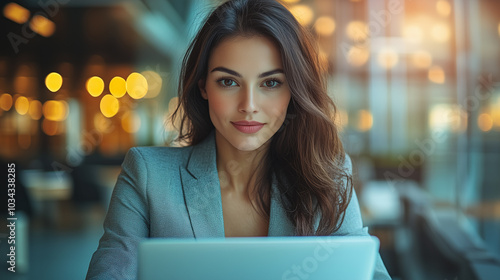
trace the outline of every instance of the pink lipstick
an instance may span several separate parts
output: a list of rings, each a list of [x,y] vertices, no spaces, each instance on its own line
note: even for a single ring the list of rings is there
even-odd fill
[[[231,123],[235,128],[241,132],[249,134],[256,133],[266,124],[254,121],[238,121],[236,122],[231,122]]]

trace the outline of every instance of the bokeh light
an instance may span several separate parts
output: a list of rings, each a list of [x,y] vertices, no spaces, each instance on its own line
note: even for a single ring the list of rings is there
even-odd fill
[[[30,11],[23,7],[15,3],[9,3],[4,7],[3,12],[4,16],[9,19],[17,23],[22,24],[23,24],[29,20],[30,15]]]
[[[59,73],[55,72],[52,72],[46,76],[45,83],[46,87],[52,92],[56,92],[57,91],[61,88],[63,81],[62,77]]]
[[[428,120],[430,128],[436,131],[445,131],[462,132],[467,129],[467,112],[461,108],[457,105],[448,104],[444,103],[439,103],[431,106],[429,113]]]
[[[430,53],[426,51],[421,50],[416,52],[411,55],[411,61],[414,66],[418,68],[429,68],[432,64],[432,57]]]
[[[156,97],[160,93],[162,86],[163,81],[160,75],[153,71],[148,71],[143,71],[141,74],[146,78],[148,89],[147,94],[143,97],[148,98],[152,98]]]
[[[87,90],[91,96],[96,97],[98,97],[103,92],[104,88],[104,82],[101,78],[97,76],[93,76],[87,80],[86,85]]]
[[[21,115],[25,115],[28,112],[29,108],[29,102],[28,98],[24,97],[25,96],[21,96],[17,98],[15,102],[15,108],[17,112]]]
[[[370,56],[370,54],[369,50],[365,47],[352,46],[349,50],[347,54],[347,59],[348,63],[356,67],[364,65],[368,60]]]
[[[126,82],[126,88],[129,95],[134,99],[140,99],[144,97],[147,93],[148,91],[148,84],[146,79],[142,74],[135,72],[133,72],[127,77]]]
[[[416,25],[405,25],[402,32],[405,39],[409,42],[416,43],[420,43],[423,39],[424,32],[423,32],[422,28]]]
[[[13,99],[11,95],[7,93],[5,93],[0,96],[0,108],[5,111],[9,111],[11,108],[13,104]]]
[[[110,118],[116,115],[119,110],[119,102],[117,98],[110,94],[107,94],[102,97],[100,104],[100,108],[101,112],[105,117]]]
[[[140,117],[132,111],[127,111],[129,112],[125,112],[121,118],[121,124],[124,131],[128,133],[135,133],[140,129],[141,123]]]
[[[42,130],[46,135],[53,136],[58,134],[60,122],[54,121],[47,119],[43,119],[42,124]]]
[[[322,16],[317,19],[314,25],[315,30],[317,34],[324,36],[328,36],[332,34],[335,30],[336,26],[335,21],[333,18],[326,16]]]
[[[368,26],[364,22],[360,21],[352,21],[350,22],[349,22],[346,28],[346,33],[348,37],[349,38],[354,41],[356,41],[356,42],[365,40],[368,36],[369,32]]]
[[[110,81],[109,86],[109,90],[112,95],[117,98],[123,97],[126,93],[126,82],[124,78],[117,76]]]
[[[478,118],[477,123],[478,121],[478,126],[483,132],[487,132],[491,130],[493,126],[493,119],[491,115],[487,113],[483,113],[479,115]]]
[[[50,37],[55,31],[55,27],[56,29],[54,22],[40,15],[35,15],[31,20],[29,24],[30,28],[37,33],[42,36],[46,37]]]
[[[433,82],[439,84],[443,84],[445,81],[445,74],[443,69],[439,66],[432,66],[428,71],[428,79]]]
[[[380,51],[377,58],[379,65],[386,69],[389,69],[394,67],[398,62],[399,61],[399,57],[397,53],[392,49],[388,48],[384,48],[380,50]]]
[[[450,38],[450,30],[448,26],[446,24],[442,23],[438,23],[434,25],[431,30],[431,35],[433,39],[437,42],[443,43],[448,41]]]
[[[47,100],[43,105],[42,109],[44,117],[49,120],[54,121],[62,121],[66,119],[68,115],[69,108],[68,104],[64,101],[60,100]]]
[[[500,128],[500,96],[496,104],[491,104],[491,115],[493,120],[494,126]]]
[[[40,101],[36,100],[32,100],[29,105],[29,108],[28,113],[32,119],[37,120],[38,120],[41,118],[42,114],[42,105]]]
[[[358,130],[363,132],[367,131],[371,129],[373,125],[373,117],[370,111],[366,110],[359,110],[358,113],[358,124],[357,126]]]
[[[451,7],[450,3],[446,0],[440,0],[436,2],[436,9],[439,14],[446,17],[450,15],[451,11]]]
[[[312,21],[314,17],[314,13],[312,9],[309,6],[305,5],[295,5],[291,7],[290,6],[289,10],[301,25],[305,26],[309,25]]]

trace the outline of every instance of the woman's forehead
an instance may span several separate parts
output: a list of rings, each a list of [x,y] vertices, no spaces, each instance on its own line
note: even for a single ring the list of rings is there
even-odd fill
[[[279,49],[273,41],[263,36],[256,35],[252,36],[237,36],[225,39],[214,48],[209,59],[209,73],[213,68],[220,67],[225,67],[243,74],[246,73],[260,73],[276,69],[281,69],[283,68]]]

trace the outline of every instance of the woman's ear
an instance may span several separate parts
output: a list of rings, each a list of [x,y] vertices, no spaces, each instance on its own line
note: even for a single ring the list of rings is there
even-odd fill
[[[200,90],[201,94],[202,97],[206,100],[208,100],[208,98],[205,88],[205,80],[201,79],[198,82],[198,86]]]

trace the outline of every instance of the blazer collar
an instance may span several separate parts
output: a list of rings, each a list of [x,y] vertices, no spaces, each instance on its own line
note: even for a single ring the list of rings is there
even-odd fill
[[[220,185],[216,164],[215,132],[211,132],[204,141],[192,147],[186,167],[180,167],[180,171],[181,181],[184,193],[184,197],[193,232],[195,238],[206,237],[224,237],[224,229]]]
[[[195,238],[206,237],[224,237],[224,226],[221,197],[220,185],[216,163],[216,154],[215,133],[213,130],[204,141],[192,147],[187,163],[186,167],[180,166],[180,172],[181,180],[184,193],[184,197],[193,232]],[[277,182],[274,177],[271,189],[270,218],[268,236],[279,236],[294,235],[294,228],[289,220],[281,203],[277,186]]]

